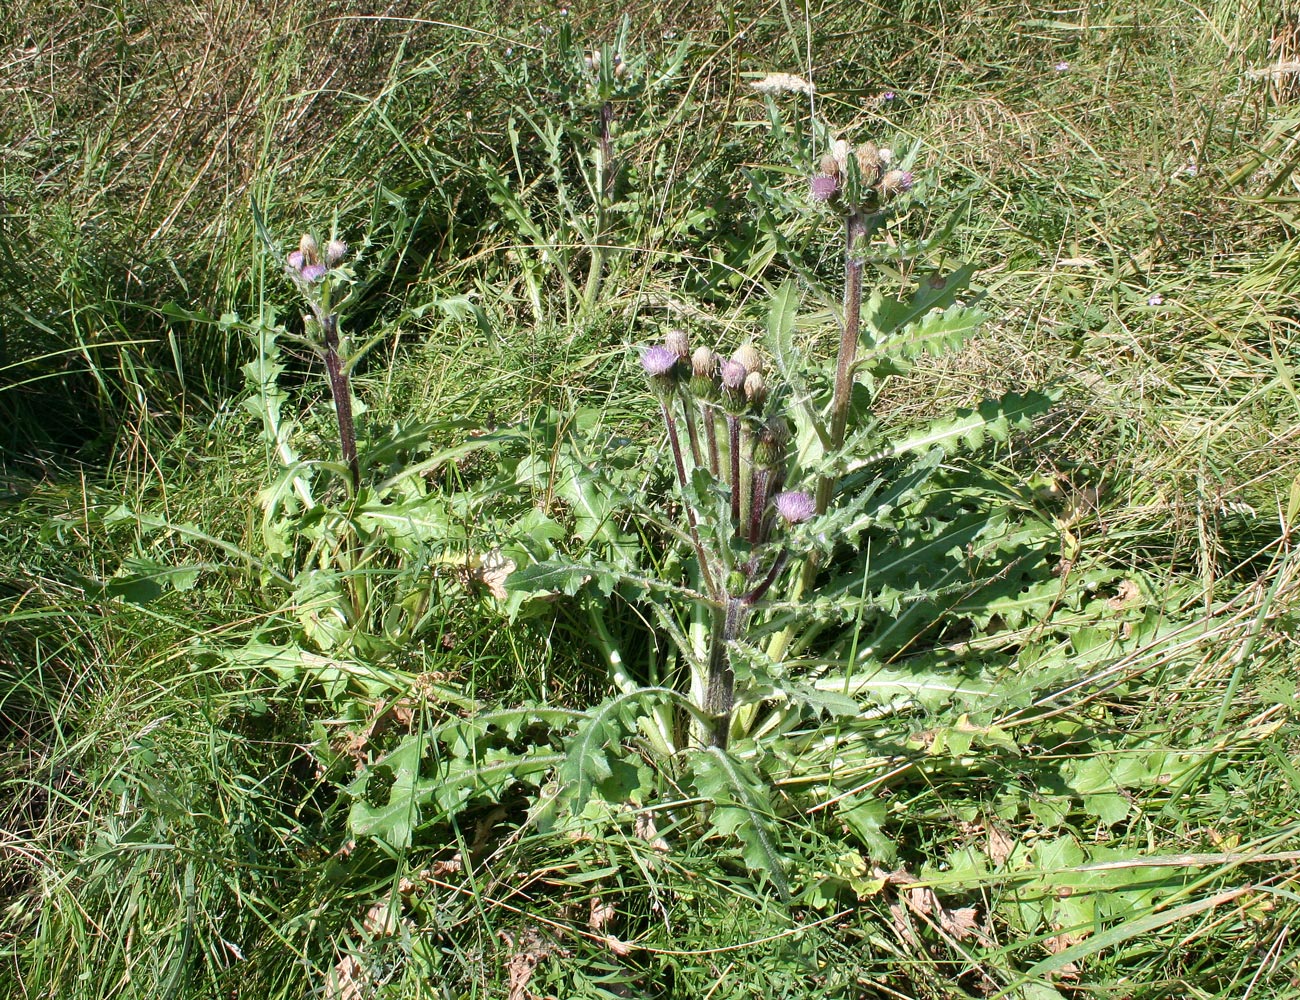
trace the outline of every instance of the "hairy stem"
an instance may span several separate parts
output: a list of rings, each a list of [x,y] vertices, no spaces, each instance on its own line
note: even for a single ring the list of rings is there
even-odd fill
[[[690,536],[699,564],[701,576],[707,591],[713,599],[719,600],[722,592],[716,587],[709,565],[707,555],[699,535],[696,515],[687,490],[688,482],[682,450],[675,419],[672,415],[667,398],[660,398],[661,411],[668,434],[675,464]]]
[[[614,177],[611,130],[613,113],[611,104],[607,101],[602,106],[600,116],[600,132],[596,158],[595,181],[596,217],[590,249],[589,268],[584,295],[586,303],[589,307],[595,304],[602,284],[605,258],[604,243],[607,206],[613,199]]]
[[[741,498],[740,457],[740,433],[739,420],[735,415],[728,413],[726,417],[729,435],[729,448],[731,516],[736,534],[741,533]]]
[[[753,471],[749,518],[749,526],[748,537],[751,545],[758,545],[761,539],[761,531],[767,503],[770,482],[772,478],[772,471],[755,465]]]
[[[684,393],[681,397],[682,410],[687,427],[694,469],[704,468],[704,456],[700,441],[699,430],[695,412],[690,400]]]
[[[719,452],[717,440],[716,411],[710,404],[704,403],[702,407],[702,415],[704,420],[710,473],[717,479],[720,473],[719,464]]]
[[[845,225],[846,254],[845,271],[844,315],[841,339],[839,346],[832,400],[829,448],[836,451],[843,445],[853,386],[853,372],[860,336],[863,260],[855,255],[857,245],[867,232],[866,223],[861,212],[857,209],[848,216]],[[834,477],[828,474],[819,481],[816,500],[818,513],[824,513],[828,506],[835,483]]]
[[[713,719],[712,744],[724,750],[728,741],[734,698],[734,674],[729,663],[730,645],[738,638],[746,609],[745,602],[741,598],[728,597],[724,610],[720,609],[715,619],[710,651],[707,692],[705,710]]]
[[[337,314],[327,314],[321,319],[325,348],[324,357],[336,413],[342,456],[350,472],[352,493],[356,495],[360,484],[360,473],[350,395],[350,380],[342,365],[338,352],[339,343]]]

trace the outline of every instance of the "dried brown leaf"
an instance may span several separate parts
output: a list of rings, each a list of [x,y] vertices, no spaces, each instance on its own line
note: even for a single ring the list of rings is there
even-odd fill
[[[598,896],[590,899],[590,913],[588,923],[589,928],[593,931],[598,932],[602,931],[606,926],[616,915],[616,907],[611,903],[606,903]]]
[[[1120,611],[1141,603],[1141,593],[1137,585],[1131,580],[1125,579],[1118,585],[1116,595],[1107,601],[1107,606],[1114,611]]]
[[[355,956],[348,955],[341,958],[336,964],[327,981],[324,993],[326,1000],[363,1000],[365,989],[369,982],[369,976],[360,962]]]

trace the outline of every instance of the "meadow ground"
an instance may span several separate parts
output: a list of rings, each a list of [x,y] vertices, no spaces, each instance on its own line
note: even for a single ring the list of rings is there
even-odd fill
[[[1286,4],[867,2],[640,5],[624,20],[577,4],[216,2],[86,5],[19,0],[0,25],[0,554],[0,997],[368,997],[1300,997],[1300,730],[1297,713],[1300,486],[1300,236],[1300,8]],[[786,413],[795,432],[781,473],[818,496],[814,518],[735,528],[725,470],[680,484],[638,351],[678,326],[711,349],[758,343],[769,384],[715,419],[726,455]],[[870,206],[857,382],[835,430],[846,274],[842,225],[859,201]],[[717,736],[713,651],[726,648],[737,701]],[[893,160],[823,159],[838,139],[890,148]],[[352,405],[357,455],[350,454],[325,370],[337,363],[332,385]],[[829,201],[809,198],[816,172],[838,175]]]

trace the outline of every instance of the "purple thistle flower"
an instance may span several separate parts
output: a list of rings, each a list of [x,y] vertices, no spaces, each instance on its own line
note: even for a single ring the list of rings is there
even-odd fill
[[[323,264],[317,263],[315,264],[310,264],[302,268],[300,273],[303,280],[308,283],[315,283],[324,278],[329,269]]]
[[[652,378],[665,376],[671,373],[680,358],[676,351],[664,345],[654,345],[643,350],[640,361],[643,368]]]
[[[287,267],[295,271],[301,272],[305,264],[304,254],[300,250],[295,250],[287,255],[286,263]]]
[[[773,501],[778,513],[790,525],[806,522],[816,514],[816,504],[814,498],[808,493],[801,491],[786,491],[776,495]]]
[[[720,367],[721,379],[725,387],[734,391],[742,391],[748,372],[744,365],[734,360],[723,360]]]
[[[810,198],[816,202],[825,202],[831,199],[839,189],[839,181],[838,177],[823,173],[819,173],[811,179],[810,188]]]

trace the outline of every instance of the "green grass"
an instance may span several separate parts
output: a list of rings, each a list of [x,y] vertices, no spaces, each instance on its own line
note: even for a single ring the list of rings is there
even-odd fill
[[[599,297],[584,304],[594,203],[586,182],[598,119],[559,48],[560,14],[528,5],[408,5],[382,18],[349,4],[65,6],[27,0],[0,25],[0,80],[13,105],[0,130],[0,751],[0,997],[524,997],[523,967],[532,995],[570,997],[1295,997],[1300,788],[1295,667],[1300,600],[1300,375],[1293,89],[1248,73],[1285,53],[1300,10],[1175,4],[816,4],[635,10],[624,54],[667,67],[683,38],[693,43],[677,75],[615,107],[618,169]],[[922,629],[930,652],[997,681],[986,702],[915,699],[865,705],[863,718],[763,742],[749,756],[796,902],[786,906],[736,838],[688,792],[682,762],[644,762],[649,797],[581,826],[555,813],[556,771],[429,810],[404,847],[352,836],[351,809],[409,737],[428,741],[500,705],[587,710],[611,693],[587,613],[560,599],[513,618],[446,560],[514,542],[529,509],[566,516],[562,494],[512,484],[514,463],[550,447],[538,415],[598,408],[611,434],[660,447],[631,347],[680,322],[705,341],[735,344],[758,332],[770,292],[794,276],[802,293],[799,333],[815,357],[833,354],[839,257],[822,219],[804,206],[806,98],[780,97],[787,142],[746,82],[772,70],[812,77],[822,113],[854,140],[917,143],[928,203],[905,222],[915,235],[964,202],[945,254],[974,262],[988,322],[963,350],[924,362],[889,385],[876,414],[899,429],[1010,390],[1053,388],[1058,402],[1033,430],[971,456],[983,485],[1051,538],[1035,557],[1061,578],[1061,592],[977,633]],[[356,575],[381,595],[353,646],[326,647],[320,609],[274,574],[330,569],[356,550],[303,519],[280,557],[269,551],[261,498],[278,472],[244,379],[259,315],[299,331],[298,304],[254,223],[254,199],[281,254],[303,229],[338,230],[354,245],[362,288],[349,330],[378,341],[355,375],[365,440],[428,421],[431,450],[525,424],[528,441],[438,464],[418,487],[438,502],[437,539],[377,546]],[[285,340],[279,384],[292,447],[306,459],[334,457],[334,418],[318,360]],[[565,728],[539,719],[483,737],[474,754],[560,754]],[[394,646],[374,640],[408,585],[430,595],[428,620]],[[620,25],[575,8],[568,23],[583,45],[612,44]],[[635,665],[653,654],[633,603],[615,619]],[[1026,661],[1074,671],[1040,691]],[[257,660],[265,646],[308,651],[290,666]],[[1084,578],[1103,581],[1092,597],[1065,590]],[[332,511],[348,506],[322,476]],[[980,932],[957,929],[971,906]]]

